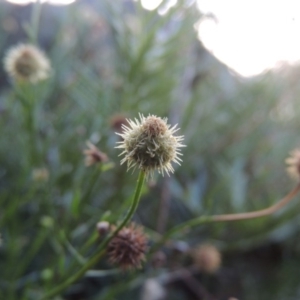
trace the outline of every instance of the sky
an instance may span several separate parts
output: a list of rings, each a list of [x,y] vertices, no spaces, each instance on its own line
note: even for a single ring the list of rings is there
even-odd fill
[[[204,17],[197,25],[199,37],[206,48],[214,54],[219,59],[242,76],[249,77],[257,75],[268,69],[278,66],[283,62],[294,63],[300,59],[300,40],[299,36],[300,28],[300,0],[197,0],[198,7],[203,14],[214,17]],[[162,0],[140,0],[145,9],[154,9],[159,5]],[[65,2],[67,4],[74,2],[76,0],[48,0],[48,2],[57,3]],[[34,2],[36,0],[8,0],[11,2],[19,2],[24,3],[30,1]]]
[[[215,15],[215,19],[207,18],[198,24],[199,35],[205,46],[217,57],[240,74],[244,76],[251,76],[259,74],[266,69],[278,66],[283,62],[294,63],[300,59],[300,41],[299,37],[300,27],[300,0],[228,0],[198,0],[198,8],[205,14],[210,13]]]

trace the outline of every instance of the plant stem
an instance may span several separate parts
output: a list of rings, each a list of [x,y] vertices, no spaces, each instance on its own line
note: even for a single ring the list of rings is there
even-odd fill
[[[145,172],[140,171],[132,204],[126,216],[122,222],[118,226],[115,231],[111,234],[100,244],[98,252],[94,256],[76,273],[60,285],[49,292],[43,297],[39,300],[49,299],[57,295],[67,288],[70,285],[75,282],[83,276],[86,272],[88,270],[98,262],[106,252],[106,247],[114,236],[127,224],[135,212],[138,206],[143,185],[145,177]]]
[[[96,167],[88,183],[88,187],[87,187],[86,191],[81,200],[81,206],[83,206],[89,199],[93,191],[94,187],[100,176],[102,172],[101,166],[100,168]]]
[[[296,187],[292,190],[283,198],[278,202],[274,204],[267,208],[261,210],[250,212],[231,214],[227,214],[208,216],[203,216],[195,218],[183,223],[176,226],[167,232],[157,244],[152,248],[151,253],[153,253],[159,249],[170,237],[179,232],[205,223],[233,221],[252,219],[270,215],[274,213],[286,205],[299,193],[300,189],[300,181]]]
[[[37,0],[35,3],[32,11],[30,29],[30,39],[33,44],[37,44],[38,40],[39,21],[40,19],[42,5],[41,0]]]

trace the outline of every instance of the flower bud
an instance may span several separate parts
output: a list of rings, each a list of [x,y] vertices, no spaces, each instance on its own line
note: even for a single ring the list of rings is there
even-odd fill
[[[100,236],[103,236],[107,234],[110,230],[110,226],[109,222],[105,221],[101,221],[96,224],[96,226],[97,230]]]

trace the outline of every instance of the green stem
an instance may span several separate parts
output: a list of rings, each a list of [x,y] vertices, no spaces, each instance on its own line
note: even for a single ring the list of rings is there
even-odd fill
[[[37,148],[38,141],[37,138],[36,133],[35,114],[35,104],[33,103],[31,103],[27,110],[26,115],[27,113],[27,126],[29,134],[29,144],[31,149],[30,158],[31,163],[31,167],[34,167],[36,161],[39,160],[39,156]]]
[[[39,21],[40,19],[42,5],[41,0],[37,0],[36,3],[35,3],[32,11],[30,29],[30,39],[33,44],[37,44],[38,40]]]
[[[28,252],[23,253],[22,258],[19,263],[17,263],[15,268],[13,270],[13,278],[17,278],[25,273],[24,272],[28,266],[32,261],[32,260],[36,255],[46,240],[49,234],[48,230],[44,230],[40,232],[40,233],[35,239],[29,249]]]
[[[138,206],[141,193],[145,177],[145,172],[140,171],[134,196],[132,204],[125,218],[124,219],[112,234],[111,234],[100,244],[98,253],[93,256],[80,270],[60,285],[49,292],[43,297],[39,300],[49,299],[57,295],[67,288],[70,285],[75,282],[83,276],[86,272],[88,270],[92,267],[102,258],[106,251],[106,247],[114,236],[127,224],[135,212]]]
[[[22,107],[24,118],[24,125],[28,134],[28,144],[30,151],[28,160],[30,164],[30,168],[33,168],[35,166],[35,162],[40,163],[40,160],[38,146],[37,132],[36,115],[36,96],[35,92],[34,87],[26,84],[20,84],[15,87],[15,93],[17,98],[20,102]]]
[[[161,239],[161,240],[152,247],[150,255],[156,252],[161,246],[165,244],[166,241],[174,235],[179,232],[181,232],[192,227],[200,225],[206,223],[212,222],[214,221],[212,217],[210,216],[200,216],[202,217],[195,218],[183,223],[176,226],[169,230]]]
[[[101,165],[98,169],[98,165],[95,169],[93,175],[92,173],[92,178],[90,178],[86,191],[81,200],[81,206],[83,206],[84,205],[86,201],[88,201],[93,191],[94,187],[100,176],[102,172]]]

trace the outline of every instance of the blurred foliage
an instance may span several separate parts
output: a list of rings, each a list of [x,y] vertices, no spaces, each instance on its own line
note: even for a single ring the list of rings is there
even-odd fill
[[[37,299],[47,290],[69,277],[98,246],[92,242],[96,235],[95,224],[102,219],[117,224],[130,204],[138,173],[126,172],[126,166],[119,166],[118,150],[114,148],[118,138],[111,125],[112,117],[119,114],[133,119],[140,113],[168,116],[170,123],[178,123],[187,145],[183,152],[183,163],[170,178],[157,177],[145,188],[135,221],[144,225],[150,237],[155,241],[159,232],[197,216],[257,210],[271,205],[288,192],[292,184],[285,174],[284,160],[290,150],[298,146],[297,134],[299,129],[299,67],[282,67],[253,78],[241,78],[209,53],[198,40],[194,25],[202,18],[193,1],[179,1],[171,8],[165,2],[155,11],[145,11],[139,2],[102,0],[98,1],[80,1],[68,6],[42,5],[38,41],[51,60],[53,71],[51,78],[41,84],[16,91],[2,70],[0,76],[0,120],[1,132],[0,155],[0,231],[4,242],[0,250],[0,299]],[[190,247],[205,241],[216,243],[224,254],[224,266],[216,278],[198,279],[213,285],[212,291],[222,300],[234,295],[246,299],[299,299],[298,266],[295,262],[299,255],[299,206],[296,201],[276,215],[255,220],[203,225],[176,236]],[[109,271],[88,274],[83,280],[69,288],[64,297],[68,299],[139,299],[140,289],[147,278],[155,278],[172,271],[173,265],[153,270],[148,261],[144,271],[121,275],[103,260],[96,268]],[[2,59],[8,47],[27,40],[34,5],[17,6],[1,1],[0,6],[0,51]],[[87,139],[91,141],[110,157],[110,162],[101,166],[85,167],[83,153]],[[267,255],[262,258],[251,251],[270,245],[281,246],[275,262]],[[45,167],[49,173],[49,179],[43,182],[34,180],[33,171]],[[169,285],[170,299],[189,299],[182,289],[178,292]],[[175,257],[178,261],[178,267],[190,264]],[[22,96],[32,105],[22,106]],[[234,287],[235,278],[239,278],[240,287]],[[172,260],[171,250],[164,249]],[[274,251],[272,247],[266,253]]]

